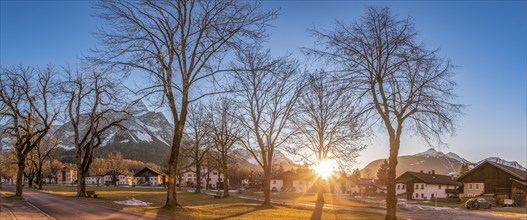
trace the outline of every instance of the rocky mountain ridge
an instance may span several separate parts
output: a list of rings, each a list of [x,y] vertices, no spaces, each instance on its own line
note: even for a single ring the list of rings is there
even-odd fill
[[[470,169],[486,161],[490,161],[523,170],[527,170],[527,169],[515,161],[510,161],[497,157],[492,157],[486,158],[477,162],[472,162],[452,152],[444,153],[431,148],[426,151],[412,155],[403,155],[398,157],[397,176],[407,171],[411,171],[418,172],[422,171],[427,172],[432,170],[436,173],[446,175],[456,173],[459,171],[461,164],[466,163]],[[376,173],[384,159],[380,159],[371,162],[361,170],[362,177],[372,178],[376,178]]]

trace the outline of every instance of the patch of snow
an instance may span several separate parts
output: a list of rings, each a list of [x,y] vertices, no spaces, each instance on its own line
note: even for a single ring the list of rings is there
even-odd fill
[[[454,153],[450,152],[445,155],[445,156],[449,158],[453,159],[462,163],[469,164],[471,164],[471,162],[465,159]]]
[[[256,159],[255,158],[251,156],[249,159],[247,159],[248,162],[255,165],[258,165],[258,163]]]
[[[489,161],[501,164],[507,166],[522,170],[527,171],[527,169],[521,165],[516,161],[509,161],[502,159],[498,157],[491,157],[487,158],[478,162],[476,165],[476,166],[484,162],[485,161]]]
[[[445,155],[441,152],[437,151],[433,148],[431,148],[426,151],[421,153],[415,154],[415,156],[429,157],[440,157]]]
[[[123,205],[132,206],[148,206],[152,204],[152,203],[142,201],[138,200],[134,199],[136,198],[132,198],[130,199],[119,201],[114,201],[114,203]]]
[[[76,147],[67,145],[61,144],[60,144],[57,146],[66,150],[70,150],[75,149],[75,148]]]
[[[127,139],[123,139],[125,140],[121,140],[120,143],[128,143],[130,141]]]
[[[113,137],[117,132],[114,131],[114,132],[109,135],[103,140],[102,145],[102,146],[106,146],[106,145],[112,141],[110,140],[114,138]]]
[[[136,131],[138,132],[135,132],[137,138],[140,140],[147,142],[151,142],[153,141],[152,137],[148,134],[140,131]]]

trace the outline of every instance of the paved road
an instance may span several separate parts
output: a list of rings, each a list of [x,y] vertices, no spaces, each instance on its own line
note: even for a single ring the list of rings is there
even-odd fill
[[[169,218],[158,216],[152,213],[144,213],[125,211],[104,206],[81,201],[75,198],[68,197],[50,194],[34,190],[25,190],[23,193],[24,198],[29,202],[47,214],[59,220],[65,219],[66,220],[74,219],[79,220],[98,220],[121,219],[145,220],[156,219],[169,219]]]

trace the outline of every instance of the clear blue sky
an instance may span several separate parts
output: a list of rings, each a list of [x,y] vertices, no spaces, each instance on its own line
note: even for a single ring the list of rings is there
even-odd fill
[[[334,19],[340,19],[351,23],[364,13],[366,5],[381,5],[390,6],[395,13],[402,17],[411,16],[415,19],[420,39],[430,48],[441,48],[441,54],[450,58],[458,65],[457,75],[459,102],[469,105],[463,117],[459,119],[457,136],[446,138],[449,149],[440,149],[445,152],[452,151],[469,160],[477,161],[493,155],[509,160],[516,160],[526,167],[527,159],[527,35],[527,1],[425,1],[370,2],[346,1],[267,1],[263,3],[264,8],[281,8],[282,15],[273,22],[274,27],[268,30],[273,35],[267,44],[277,56],[290,51],[299,56],[298,47],[311,47],[314,43],[306,29],[314,27],[321,29],[332,29]],[[23,63],[35,65],[76,63],[82,54],[88,53],[88,49],[96,45],[97,41],[92,34],[100,24],[89,1],[0,1],[0,63],[7,65]],[[386,139],[380,134],[361,155],[358,166],[362,167],[372,160],[388,156],[388,147]],[[399,155],[412,154],[427,150],[426,146],[414,137],[405,136]]]

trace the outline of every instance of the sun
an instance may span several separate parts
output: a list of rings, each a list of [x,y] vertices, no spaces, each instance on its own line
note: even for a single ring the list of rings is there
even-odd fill
[[[328,160],[323,160],[314,166],[314,169],[317,174],[323,179],[327,179],[332,175],[334,171],[334,167],[332,161]]]

